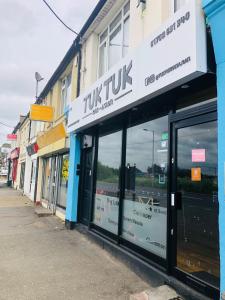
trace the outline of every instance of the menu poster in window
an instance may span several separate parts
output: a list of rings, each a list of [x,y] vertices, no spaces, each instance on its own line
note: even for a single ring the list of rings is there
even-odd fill
[[[201,181],[201,168],[192,168],[191,171],[191,177],[192,181],[198,182]]]

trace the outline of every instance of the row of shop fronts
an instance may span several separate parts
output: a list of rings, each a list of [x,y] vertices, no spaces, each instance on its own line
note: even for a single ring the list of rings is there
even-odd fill
[[[9,155],[8,160],[9,164],[8,175],[8,184],[20,190],[33,201],[38,205],[41,204],[49,209],[63,219],[65,219],[65,215],[67,190],[69,159],[69,150],[66,146],[66,138],[58,140],[58,137],[62,137],[58,131],[57,127],[41,135],[40,137],[36,136],[36,129],[35,132],[35,138],[33,137],[29,139],[29,135],[32,130],[32,123],[27,116],[23,121],[18,124],[16,132],[18,137],[16,144],[23,147],[15,147]],[[23,129],[27,122],[29,130],[23,130]],[[62,123],[58,127],[62,128]],[[25,139],[26,143],[23,142]]]
[[[103,240],[151,266],[172,278],[176,278],[190,288],[203,294],[210,299],[222,299],[225,288],[224,256],[225,242],[223,233],[225,216],[224,197],[224,155],[223,120],[225,92],[219,85],[223,82],[225,72],[222,66],[218,76],[218,65],[225,60],[217,60],[221,50],[215,47],[218,23],[213,18],[225,12],[225,1],[206,0],[204,4],[208,18],[207,25],[201,1],[156,1],[135,3],[131,1],[113,1],[101,0],[98,4],[60,65],[40,95],[40,104],[55,105],[55,118],[53,124],[46,124],[42,134],[36,129],[36,147],[28,146],[25,161],[21,161],[21,147],[17,145],[17,156],[13,157],[14,149],[11,154],[12,178],[16,184],[15,173],[20,178],[17,184],[31,198],[65,220],[66,227],[72,229],[79,223],[83,224],[90,233],[96,234]],[[60,80],[62,86],[61,95],[63,102],[63,119],[58,112],[58,103],[54,104],[55,87]],[[71,101],[67,102],[65,97],[72,90]],[[141,30],[142,38],[138,39],[138,30],[143,27],[147,31]]]

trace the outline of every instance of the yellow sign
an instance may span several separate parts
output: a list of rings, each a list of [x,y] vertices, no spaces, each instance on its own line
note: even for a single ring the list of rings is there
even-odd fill
[[[68,181],[68,177],[69,165],[69,160],[68,158],[64,158],[63,160],[62,171],[62,178],[66,181]]]
[[[43,149],[42,148],[54,143],[61,139],[66,138],[66,131],[63,123],[61,123],[59,124],[48,131],[39,137],[37,138],[37,142],[39,149]]]
[[[201,168],[192,168],[191,171],[191,177],[192,181],[201,181]]]
[[[33,121],[37,121],[52,122],[53,120],[53,107],[51,106],[46,106],[42,105],[32,104],[30,108],[30,119]]]

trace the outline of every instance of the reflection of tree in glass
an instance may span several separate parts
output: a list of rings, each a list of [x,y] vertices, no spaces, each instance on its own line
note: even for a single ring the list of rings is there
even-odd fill
[[[191,180],[191,170],[189,169],[178,169],[178,176],[177,178],[178,190],[182,190],[186,192],[209,194],[213,193],[211,192],[213,191],[217,191],[218,189],[218,185],[217,178],[216,176],[212,176],[205,174],[202,171],[202,176],[201,181],[197,182]]]
[[[98,181],[113,182],[118,182],[119,171],[120,170],[115,168],[109,167],[107,166],[102,164],[102,163],[98,161],[97,170],[97,179]]]

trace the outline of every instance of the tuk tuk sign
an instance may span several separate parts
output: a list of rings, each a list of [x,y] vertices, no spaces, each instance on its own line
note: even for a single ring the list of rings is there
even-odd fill
[[[204,15],[200,4],[196,0],[191,0],[162,25],[132,53],[132,52],[116,64],[70,105],[67,130],[68,132],[79,131],[100,122],[170,90],[204,74],[207,72],[206,37],[206,31]]]
[[[52,106],[48,106],[42,105],[32,104],[30,108],[30,120],[35,121],[52,122],[53,122],[53,108]]]

